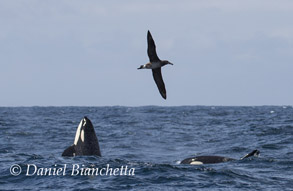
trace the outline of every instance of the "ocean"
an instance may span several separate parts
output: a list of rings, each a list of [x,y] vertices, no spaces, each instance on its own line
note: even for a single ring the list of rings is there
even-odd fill
[[[293,108],[289,106],[228,107],[212,106],[189,106],[167,107],[152,106],[132,107],[112,106],[114,107],[0,107],[0,190],[148,190],[293,190]],[[86,115],[92,122],[99,141],[102,157],[89,156],[61,157],[62,152],[73,143],[77,127],[80,121]],[[223,163],[200,165],[181,165],[180,160],[197,155],[216,155],[238,159],[255,149],[260,150],[260,156]],[[101,170],[96,174],[90,174],[81,168],[88,169],[92,168]],[[111,168],[111,173],[106,174],[107,168]]]

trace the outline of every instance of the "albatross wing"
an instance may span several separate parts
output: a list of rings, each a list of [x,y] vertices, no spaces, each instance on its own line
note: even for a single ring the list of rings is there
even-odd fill
[[[153,77],[158,88],[161,95],[165,100],[166,98],[166,91],[164,82],[162,76],[161,72],[161,68],[156,68],[158,69],[152,69]]]
[[[154,41],[150,32],[151,31],[148,31],[147,35],[148,47],[148,51],[147,49],[148,56],[150,60],[150,62],[159,62],[160,60],[157,55],[156,50],[155,42]]]

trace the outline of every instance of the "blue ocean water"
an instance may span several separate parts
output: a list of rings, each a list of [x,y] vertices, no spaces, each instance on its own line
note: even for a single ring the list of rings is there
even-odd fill
[[[176,107],[159,107],[155,106],[135,107],[116,107],[0,107],[0,190],[162,190],[293,190],[293,108],[289,106],[231,107],[188,106]],[[88,117],[93,123],[100,145],[102,157],[85,156],[72,158],[68,157],[61,157],[62,151],[73,143],[76,129],[80,121],[84,116]],[[135,169],[135,175],[131,176],[120,175],[116,176],[85,176],[77,175],[73,177],[70,173],[72,164],[103,168],[109,165],[114,168],[125,166]],[[196,166],[179,164],[179,160],[196,155],[218,155],[237,159],[257,148],[261,153],[259,157],[255,157],[223,163]],[[27,164],[33,164],[40,168],[62,168],[64,164],[69,165],[65,175],[38,175],[26,176]],[[17,176],[11,175],[10,167],[17,163],[23,171]]]

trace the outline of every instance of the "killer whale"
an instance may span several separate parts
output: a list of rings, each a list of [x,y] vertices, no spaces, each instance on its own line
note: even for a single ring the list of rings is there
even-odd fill
[[[197,156],[195,157],[187,158],[183,160],[182,160],[180,164],[187,164],[196,165],[207,164],[211,164],[225,162],[229,161],[236,160],[236,159],[226,157],[218,156]],[[247,158],[253,156],[258,156],[260,152],[261,151],[255,150],[253,150],[253,151],[247,154],[241,158],[239,159],[241,160],[245,158]]]
[[[90,155],[101,156],[101,154],[98,139],[95,132],[94,128],[90,120],[86,117],[84,117],[80,122],[75,135],[74,144],[65,149],[61,156],[77,156]]]

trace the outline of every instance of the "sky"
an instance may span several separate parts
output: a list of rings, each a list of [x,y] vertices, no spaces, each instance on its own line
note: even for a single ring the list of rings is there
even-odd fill
[[[12,0],[1,0],[0,8],[0,106],[138,106],[149,105],[170,106],[193,105],[244,106],[269,105],[293,105],[293,0],[248,0],[244,1],[232,0],[147,0],[138,1],[130,0],[121,1],[71,0]],[[146,34],[149,29],[155,41],[159,58],[175,64],[162,67],[162,72],[167,92],[167,101],[162,98],[155,84],[150,70],[137,70],[138,66],[148,63]]]

